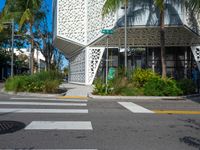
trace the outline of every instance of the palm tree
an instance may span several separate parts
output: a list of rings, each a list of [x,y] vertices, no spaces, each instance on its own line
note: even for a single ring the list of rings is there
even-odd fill
[[[159,10],[160,16],[159,15],[160,21],[159,25],[160,27],[160,38],[161,54],[162,71],[162,78],[165,78],[166,76],[166,69],[165,52],[165,39],[164,22],[164,13],[165,9],[164,0],[153,0],[155,5]],[[127,5],[128,4],[128,0],[106,0],[106,2],[104,4],[102,11],[102,15],[104,16],[111,12],[114,12],[123,4]],[[136,0],[133,2],[138,3],[141,1]]]
[[[124,26],[125,34],[125,44],[124,42],[125,49],[124,54],[125,52],[124,56],[125,54],[125,65],[124,63],[125,77],[127,74],[127,45],[126,41],[127,33],[126,26],[127,28],[127,19],[126,14],[127,16],[127,10],[128,0],[106,0],[106,1],[103,7],[102,12],[103,17],[110,12],[113,12],[117,10],[121,5],[122,4],[124,4],[125,8],[125,22]]]
[[[23,25],[27,25],[28,23],[30,35],[31,51],[31,74],[33,74],[34,70],[34,61],[33,63],[34,55],[34,38],[33,29],[34,23],[37,19],[42,19],[43,17],[43,12],[40,11],[40,10],[42,6],[43,0],[20,0],[23,1],[23,5],[25,6],[21,17],[19,23],[20,29]],[[39,15],[39,18],[38,17]]]
[[[44,0],[7,0],[4,8],[2,13],[1,14],[0,19],[4,21],[4,20],[8,20],[13,19],[18,23],[20,31],[22,31],[22,29],[26,29],[24,30],[27,31],[27,26],[29,29],[29,41],[31,44],[31,57],[32,55],[31,64],[31,73],[33,73],[34,67],[33,59],[34,57],[34,36],[33,32],[34,28],[34,23],[38,20],[43,19],[43,18],[45,15],[43,11],[41,11],[42,5]],[[1,26],[0,24],[0,28],[1,30]]]

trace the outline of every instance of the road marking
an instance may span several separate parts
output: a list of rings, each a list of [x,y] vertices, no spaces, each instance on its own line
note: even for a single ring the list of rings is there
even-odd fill
[[[33,109],[17,108],[1,108],[0,111],[0,113],[88,113],[88,110],[86,109]]]
[[[56,98],[61,99],[88,99],[88,97],[84,96],[69,96],[65,95],[67,96],[59,96]]]
[[[52,106],[87,106],[87,104],[83,103],[53,103],[39,102],[0,102],[0,105],[37,105]]]
[[[157,114],[179,114],[192,115],[200,115],[200,111],[190,111],[176,110],[152,110]]]
[[[31,147],[31,150],[99,150],[97,149],[32,149]],[[0,149],[3,150],[16,150],[16,148],[12,149]]]
[[[26,130],[93,130],[92,125],[90,121],[34,121],[30,123],[25,129]]]
[[[9,99],[14,100],[41,100],[54,101],[58,101],[73,102],[88,102],[88,100],[80,99],[82,100],[74,99],[64,99],[50,98],[38,98],[40,97],[36,98],[31,97],[23,98],[19,98],[15,97],[17,98],[14,97]]]
[[[154,113],[154,112],[143,107],[139,105],[135,104],[131,102],[118,102],[118,103],[127,109],[134,113]]]
[[[56,149],[58,148],[54,149],[32,149],[31,147],[31,150],[99,150],[97,149]],[[16,150],[16,148],[12,149],[8,148],[10,149],[0,149],[3,150]]]

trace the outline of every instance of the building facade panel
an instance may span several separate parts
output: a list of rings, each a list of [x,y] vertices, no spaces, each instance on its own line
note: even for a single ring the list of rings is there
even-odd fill
[[[87,14],[85,13],[86,9],[85,0],[58,0],[57,15],[58,16],[57,21],[57,36],[59,36],[68,40],[74,41],[74,42],[82,44],[86,44],[86,21]]]
[[[101,36],[102,36],[101,30],[104,28],[108,29],[112,29],[115,25],[116,21],[116,14],[111,14],[104,17],[102,17],[102,9],[104,2],[104,0],[96,0],[98,1],[92,0],[87,0],[87,43],[89,44],[100,37]]]
[[[70,70],[69,77],[69,82],[79,83],[81,84],[85,84],[85,52],[84,50],[82,51],[77,54],[73,56],[69,59]]]

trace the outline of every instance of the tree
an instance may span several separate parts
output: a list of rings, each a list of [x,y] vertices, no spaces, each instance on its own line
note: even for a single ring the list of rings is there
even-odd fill
[[[28,23],[30,35],[31,51],[31,73],[33,73],[34,69],[34,60],[33,62],[34,56],[34,37],[33,30],[34,22],[37,20],[41,20],[44,16],[45,14],[44,13],[40,11],[40,9],[42,6],[43,0],[22,0],[26,3],[23,4],[27,4],[25,6],[25,8],[21,17],[20,20],[19,24],[20,28],[24,25],[27,25]]]
[[[153,1],[155,5],[159,10],[159,17],[160,23],[159,21],[160,31],[160,39],[161,55],[162,73],[162,78],[165,78],[166,76],[166,71],[165,50],[165,32],[164,28],[165,28],[164,22],[165,6],[164,0],[153,0]],[[111,12],[115,12],[122,4],[126,4],[125,5],[129,2],[126,0],[106,0],[106,2],[104,4],[102,11],[102,15],[104,16]],[[141,3],[150,3],[150,1],[148,0],[141,1],[139,0],[131,0],[132,2],[136,4],[138,3],[142,5],[144,5]],[[175,2],[177,0],[170,0]]]
[[[33,59],[34,57],[34,33],[33,35],[34,28],[34,24],[37,20],[41,20],[45,15],[45,13],[41,10],[44,0],[7,0],[4,8],[2,13],[1,14],[1,20],[6,21],[4,20],[9,20],[13,19],[18,23],[19,27],[19,30],[22,32],[19,34],[23,34],[27,36],[29,41],[31,46],[31,69],[31,73],[33,73],[34,67]],[[29,33],[29,36],[26,35]],[[0,26],[1,28],[1,24]]]
[[[64,67],[63,72],[64,70],[64,75],[67,76],[68,76],[69,72],[69,68],[68,67]]]
[[[52,32],[49,31],[47,24],[47,20],[46,15],[41,21],[37,22],[36,28],[35,37],[37,37],[38,41],[34,43],[36,44],[36,46],[41,52],[45,58],[46,69],[49,70],[50,70],[51,66],[51,63],[54,51],[53,41],[53,37]]]

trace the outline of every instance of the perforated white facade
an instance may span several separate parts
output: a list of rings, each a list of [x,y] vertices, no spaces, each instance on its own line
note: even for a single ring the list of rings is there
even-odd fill
[[[54,0],[54,43],[60,50],[64,52],[69,59],[70,65],[70,74],[69,81],[74,83],[87,84],[92,84],[106,45],[106,36],[101,33],[101,29],[114,29],[114,34],[109,39],[109,47],[117,47],[124,48],[124,10],[120,8],[116,13],[111,14],[104,18],[102,18],[102,7],[105,0]],[[127,33],[128,31],[127,42],[128,47],[160,47],[159,18],[158,11],[152,1],[146,1],[139,3],[133,5],[130,0],[127,13],[128,17],[127,20],[128,26]],[[166,27],[165,32],[166,46],[196,46],[200,45],[199,29],[200,29],[198,16],[194,16],[194,12],[187,12],[180,4],[172,4],[166,1],[165,22]],[[139,15],[134,15],[139,11],[143,13]]]

